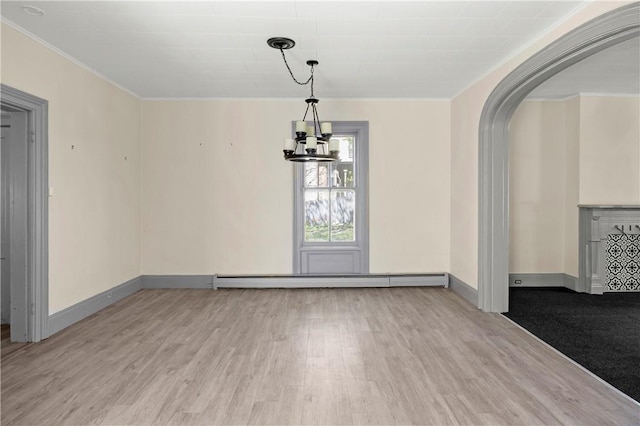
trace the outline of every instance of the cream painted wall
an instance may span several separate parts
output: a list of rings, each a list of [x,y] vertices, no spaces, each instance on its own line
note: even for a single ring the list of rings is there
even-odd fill
[[[581,97],[580,114],[580,204],[640,204],[640,97],[621,97],[587,96]]]
[[[453,98],[451,102],[451,121],[452,125],[451,136],[451,194],[451,273],[472,287],[477,289],[478,283],[478,143],[479,121],[483,106],[491,92],[506,75],[531,56],[553,41],[582,24],[596,17],[630,2],[631,1],[595,1],[589,3],[583,8],[560,25],[554,28],[494,69]]]
[[[565,154],[566,139],[565,128],[565,102],[525,101],[519,106],[510,123],[509,170],[510,257],[509,255],[510,273],[539,273],[564,272],[564,262]]]
[[[287,274],[292,272],[292,205],[293,165],[282,159],[281,140],[289,135],[291,121],[301,115],[304,104],[297,100],[213,100],[209,101],[145,101],[142,108],[143,274]],[[450,105],[448,101],[353,101],[323,100],[319,107],[323,120],[369,121],[370,185],[370,272],[436,272],[449,270],[450,172]],[[408,123],[419,123],[420,133],[418,137]]]
[[[579,96],[565,101],[525,101],[519,106],[510,123],[510,273],[564,273],[578,277],[578,204],[638,204],[640,192],[638,185],[640,170],[640,103],[640,97],[602,96]]]
[[[49,184],[55,191],[49,199],[49,314],[54,313],[140,275],[140,167],[139,134],[140,105],[137,99],[3,23],[1,27],[2,65],[2,83],[49,101]]]

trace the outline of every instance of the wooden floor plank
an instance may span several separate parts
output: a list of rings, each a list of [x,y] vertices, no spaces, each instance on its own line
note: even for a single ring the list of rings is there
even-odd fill
[[[3,343],[1,366],[2,394],[1,419],[2,425],[80,424],[167,424],[336,425],[451,424],[502,425],[535,424],[608,424],[625,425],[640,424],[640,407],[498,314],[481,313],[449,290],[437,288],[374,289],[168,290],[143,290],[37,344],[13,346]]]

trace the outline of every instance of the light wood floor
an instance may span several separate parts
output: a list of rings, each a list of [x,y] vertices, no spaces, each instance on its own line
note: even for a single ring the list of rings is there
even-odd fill
[[[483,314],[449,290],[436,288],[398,288],[390,289],[224,290],[143,290],[38,344],[28,345],[2,359],[2,424],[238,424],[476,424],[497,425],[535,424],[628,425],[640,423],[640,408],[497,314]]]
[[[4,359],[8,356],[13,352],[18,350],[29,344],[27,343],[10,342],[10,325],[6,324],[1,325],[0,348],[0,359]]]

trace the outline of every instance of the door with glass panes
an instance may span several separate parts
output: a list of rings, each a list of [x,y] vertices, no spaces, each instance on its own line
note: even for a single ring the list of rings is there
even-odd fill
[[[368,273],[369,268],[368,249],[368,122],[333,122],[333,139],[339,142],[340,151],[339,160],[335,162],[320,162],[296,164],[294,203],[294,273],[311,274],[349,274]]]

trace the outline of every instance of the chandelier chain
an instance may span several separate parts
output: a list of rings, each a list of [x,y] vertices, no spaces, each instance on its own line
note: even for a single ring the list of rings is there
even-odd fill
[[[286,59],[286,57],[283,49],[282,48],[278,49],[280,50],[283,60],[291,76],[294,81],[295,82],[300,85],[305,85],[309,84],[310,81],[311,83],[311,92],[313,96],[313,74],[314,68],[312,64],[311,69],[311,74],[307,81],[303,82],[298,81],[295,77]]]

